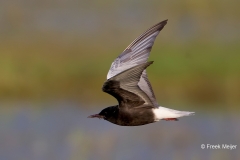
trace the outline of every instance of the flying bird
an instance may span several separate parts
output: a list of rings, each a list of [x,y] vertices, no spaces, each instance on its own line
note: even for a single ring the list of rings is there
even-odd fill
[[[167,20],[165,20],[153,26],[146,31],[137,38],[119,55],[111,65],[110,69],[107,75],[107,80],[103,85],[102,90],[116,98],[118,102],[118,105],[108,107],[102,110],[99,114],[95,114],[88,117],[89,118],[100,118],[108,121],[117,125],[126,126],[136,126],[143,125],[159,121],[160,120],[173,121],[177,121],[179,117],[187,116],[195,114],[194,112],[182,111],[175,110],[160,106],[157,102],[152,88],[147,76],[146,68],[151,65],[154,61],[147,61],[151,50],[155,40],[157,36],[167,23]]]

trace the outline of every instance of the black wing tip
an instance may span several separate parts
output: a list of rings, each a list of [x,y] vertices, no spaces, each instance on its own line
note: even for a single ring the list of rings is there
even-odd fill
[[[168,19],[164,20],[163,19],[162,23],[167,23],[168,21]]]
[[[161,24],[166,25],[168,21],[168,19],[164,20],[158,23]]]
[[[158,26],[158,30],[162,30],[167,23],[168,21],[168,19],[167,19],[163,21],[162,21],[155,25]]]
[[[149,65],[153,64],[154,61],[150,61],[146,63],[150,64]]]
[[[146,65],[145,69],[146,68],[151,65],[151,63],[152,65],[154,61],[149,61],[145,63],[145,67]]]

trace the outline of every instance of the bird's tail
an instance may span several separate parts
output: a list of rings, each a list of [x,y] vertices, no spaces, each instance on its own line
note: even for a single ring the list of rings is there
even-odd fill
[[[153,110],[155,117],[156,120],[167,119],[175,119],[180,117],[194,115],[195,113],[196,112],[182,111],[174,110],[172,109],[159,106],[158,108],[154,108]]]

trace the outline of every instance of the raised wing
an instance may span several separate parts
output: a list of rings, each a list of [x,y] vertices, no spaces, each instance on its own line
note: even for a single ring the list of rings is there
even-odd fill
[[[123,72],[109,79],[104,83],[103,87],[103,91],[108,93],[115,97],[118,101],[119,102],[119,106],[136,107],[140,106],[143,104],[147,104],[144,106],[153,106],[153,104],[146,93],[139,88],[138,83],[142,74],[142,73],[147,67],[153,63],[152,61],[150,62],[146,62],[126,70]]]
[[[114,76],[128,69],[140,64],[147,62],[150,52],[156,38],[159,33],[167,23],[167,19],[157,24],[150,28],[133,41],[115,60],[112,64],[109,71],[107,75],[107,79],[109,79]],[[157,102],[152,88],[147,76],[146,70],[145,69],[142,73],[140,80],[138,83],[138,85],[142,91],[144,91],[147,95],[155,107],[159,107]]]
[[[166,20],[157,24],[150,28],[133,41],[115,60],[112,64],[109,71],[107,75],[107,79],[108,79],[126,70],[139,64],[146,63],[150,53],[150,52],[156,38],[159,33],[167,23],[167,20]]]

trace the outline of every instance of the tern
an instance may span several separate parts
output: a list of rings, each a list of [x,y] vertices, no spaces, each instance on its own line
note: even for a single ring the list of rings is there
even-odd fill
[[[187,116],[195,114],[194,112],[184,111],[180,111],[160,106],[157,101],[151,85],[148,79],[146,69],[149,66],[154,62],[152,61],[147,61],[151,50],[155,40],[157,36],[167,23],[167,19],[159,23],[158,23],[150,28],[133,41],[115,60],[111,65],[110,69],[107,75],[107,79],[102,88],[103,91],[111,95],[117,99],[118,103],[117,105],[111,106],[104,109],[98,114],[91,115],[87,118],[100,118],[108,121],[117,125],[126,126],[136,126],[143,125],[156,122],[160,120],[173,121],[177,121],[179,117]]]

